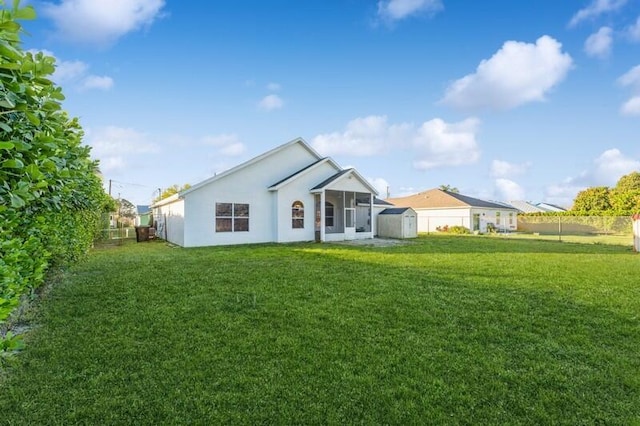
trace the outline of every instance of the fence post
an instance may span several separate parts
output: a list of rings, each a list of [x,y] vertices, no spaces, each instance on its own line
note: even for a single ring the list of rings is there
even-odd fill
[[[562,216],[558,215],[558,234],[559,240],[561,243],[562,239],[562,228],[561,217]]]

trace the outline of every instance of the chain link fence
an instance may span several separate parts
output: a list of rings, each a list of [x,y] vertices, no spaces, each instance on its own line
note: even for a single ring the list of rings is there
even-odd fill
[[[629,216],[569,216],[565,215],[551,216],[538,216],[518,215],[517,220],[517,232],[537,236],[544,236],[557,237],[559,241],[570,237],[580,237],[586,240],[590,238],[603,241],[608,240],[612,242],[619,241],[631,245],[633,241],[633,219]]]

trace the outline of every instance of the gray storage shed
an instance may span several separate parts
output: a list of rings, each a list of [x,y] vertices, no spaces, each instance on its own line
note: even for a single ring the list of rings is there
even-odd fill
[[[398,239],[413,238],[417,238],[417,215],[415,210],[410,207],[388,208],[380,212],[378,216],[378,227],[377,229],[379,237],[398,238]]]

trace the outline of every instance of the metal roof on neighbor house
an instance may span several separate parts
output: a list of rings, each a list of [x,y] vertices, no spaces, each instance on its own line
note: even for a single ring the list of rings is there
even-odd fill
[[[507,202],[509,205],[515,208],[524,213],[534,213],[545,212],[549,210],[547,210],[523,200],[515,200]]]

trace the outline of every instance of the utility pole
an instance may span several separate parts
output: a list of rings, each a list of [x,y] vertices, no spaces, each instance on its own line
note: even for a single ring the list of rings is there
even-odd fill
[[[113,180],[109,179],[109,188],[108,193],[110,197],[111,195],[112,185],[112,181]]]

